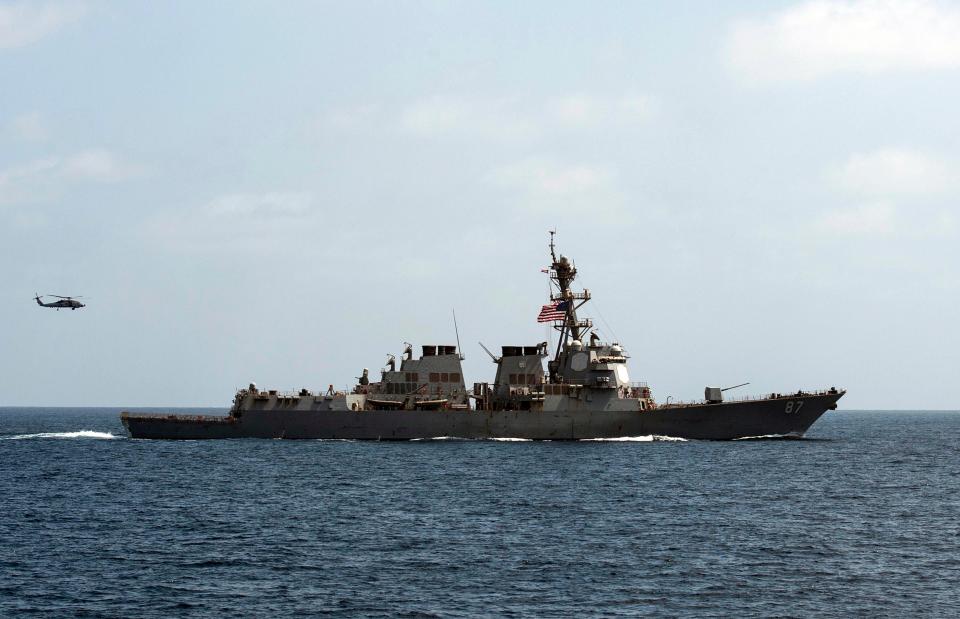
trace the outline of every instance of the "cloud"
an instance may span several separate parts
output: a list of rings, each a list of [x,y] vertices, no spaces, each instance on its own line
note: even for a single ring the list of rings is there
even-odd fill
[[[25,113],[15,117],[10,121],[9,126],[12,133],[21,140],[33,142],[45,141],[49,136],[49,130],[43,118],[39,112],[33,112]]]
[[[11,49],[27,46],[55,33],[70,24],[80,20],[86,12],[86,7],[78,3],[51,3],[43,4],[32,2],[15,3],[0,5],[0,49]]]
[[[532,193],[560,196],[597,190],[609,187],[615,176],[614,172],[607,166],[591,164],[560,164],[552,161],[540,159],[529,159],[495,169],[490,178],[497,184],[508,187],[517,187]]]
[[[537,98],[454,95],[433,95],[403,103],[398,112],[391,114],[383,105],[366,104],[329,111],[320,122],[323,128],[339,130],[382,130],[392,128],[406,135],[430,139],[465,139],[512,143],[527,142],[558,132],[593,131],[607,129],[625,130],[647,124],[657,109],[654,97],[638,93],[627,93],[611,96],[581,93]]]
[[[566,128],[595,128],[604,126],[617,127],[633,126],[645,123],[651,119],[656,107],[654,99],[650,96],[639,94],[631,94],[615,97],[602,97],[585,94],[576,94],[554,99],[548,103],[548,108],[558,126]]]
[[[314,196],[303,192],[265,192],[261,193],[230,193],[219,196],[207,202],[184,208],[175,208],[156,212],[147,218],[141,231],[148,242],[174,251],[214,255],[298,253],[302,256],[304,251],[325,250],[331,243],[317,245],[316,239],[334,227],[330,222],[335,215],[314,208]]]
[[[853,197],[859,204],[823,213],[816,222],[816,230],[842,236],[885,237],[928,239],[953,237],[957,230],[956,218],[954,214],[958,172],[960,168],[957,164],[917,150],[897,148],[883,148],[874,151],[850,155],[846,161],[828,174],[834,185],[848,198]]]
[[[814,231],[844,238],[885,239],[931,241],[939,239],[954,239],[959,231],[957,217],[950,209],[906,208],[887,203],[870,203],[853,207],[833,210],[822,214],[815,220]]]
[[[530,158],[494,169],[486,176],[489,182],[512,195],[515,206],[534,212],[575,212],[590,213],[592,217],[619,212],[624,200],[617,186],[617,170],[610,165],[595,163],[563,163],[547,158]]]
[[[842,166],[836,174],[837,181],[845,189],[853,193],[868,196],[895,196],[928,195],[942,193],[950,188],[959,171],[952,169],[949,163],[927,154],[913,150],[890,148],[885,148],[871,152],[852,155]]]
[[[499,140],[524,140],[539,132],[539,127],[515,102],[507,98],[472,98],[460,96],[441,96],[437,95],[421,99],[408,104],[400,113],[399,126],[402,131],[419,136],[430,137],[450,136]]]
[[[311,195],[304,193],[290,193],[270,192],[260,194],[240,193],[224,195],[216,198],[206,205],[205,210],[209,214],[217,216],[295,216],[305,214],[310,210],[313,200]]]
[[[763,17],[737,21],[732,27],[724,49],[727,64],[735,73],[750,82],[779,82],[812,80],[832,74],[847,73],[877,74],[882,72],[951,69],[960,68],[960,5],[930,0],[811,0]]]
[[[827,231],[847,236],[856,236],[863,235],[867,236],[888,235],[896,229],[896,210],[890,204],[871,204],[833,211],[823,215],[819,222],[821,228]]]
[[[143,166],[123,161],[111,152],[101,149],[91,149],[76,154],[64,160],[63,171],[68,177],[99,182],[112,183],[126,180],[143,175],[147,171]]]
[[[52,157],[13,166],[0,171],[0,205],[28,201],[35,201],[39,195],[32,188],[39,185],[42,189],[45,183],[39,182],[56,170],[60,164],[60,159]]]
[[[130,179],[143,175],[147,169],[143,166],[123,161],[116,155],[106,150],[94,149],[77,153],[67,157],[52,156],[9,167],[0,171],[0,204],[6,204],[22,202],[41,202],[56,194],[64,182],[79,182],[112,183]]]
[[[321,128],[325,127],[340,130],[352,130],[379,129],[382,122],[383,113],[380,103],[366,103],[353,106],[349,106],[331,110],[321,119]]]
[[[4,170],[0,170],[0,189],[22,180],[31,178],[53,169],[57,168],[60,162],[58,158],[53,157],[33,161],[28,163],[10,167]]]

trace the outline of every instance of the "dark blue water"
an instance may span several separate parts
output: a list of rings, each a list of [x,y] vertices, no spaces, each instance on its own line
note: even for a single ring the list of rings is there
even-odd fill
[[[116,410],[0,409],[0,615],[127,617],[328,615],[387,617],[706,615],[715,616],[957,616],[960,597],[960,413],[831,412],[814,426],[809,439],[732,442],[596,442],[562,443],[444,441],[401,443],[252,440],[197,442],[152,442],[125,439]]]

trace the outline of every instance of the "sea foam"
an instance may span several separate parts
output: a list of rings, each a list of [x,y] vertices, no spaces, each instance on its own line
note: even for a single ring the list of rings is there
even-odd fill
[[[686,442],[687,439],[676,437],[661,435],[644,435],[642,436],[630,436],[610,438],[601,438],[581,439],[582,441],[601,442]]]
[[[118,437],[110,433],[87,430],[81,430],[73,432],[50,432],[31,434],[16,435],[2,438],[7,440],[40,439],[53,438],[60,439],[85,438],[94,439],[114,439]]]
[[[529,442],[534,439],[507,437],[472,439],[453,436],[436,436],[438,437],[418,438],[411,439],[411,441],[476,441],[474,440],[483,441],[514,442]]]

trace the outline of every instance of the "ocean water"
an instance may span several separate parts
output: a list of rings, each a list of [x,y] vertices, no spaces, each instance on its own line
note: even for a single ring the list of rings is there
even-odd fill
[[[831,412],[814,426],[807,439],[716,442],[649,440],[562,443],[440,440],[403,443],[262,440],[159,442],[126,439],[116,409],[2,409],[0,414],[0,616],[139,617],[263,616],[423,617],[806,616],[841,617],[958,616],[960,609],[960,412]]]

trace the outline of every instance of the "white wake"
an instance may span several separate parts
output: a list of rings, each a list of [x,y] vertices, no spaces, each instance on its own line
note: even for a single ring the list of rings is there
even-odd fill
[[[687,439],[676,437],[661,435],[642,435],[644,436],[630,436],[611,438],[599,438],[581,439],[582,441],[601,442],[687,442]]]
[[[409,440],[414,441],[488,441],[511,442],[530,442],[535,439],[506,437],[496,438],[484,438],[474,439],[451,436],[436,436],[438,437],[414,438]]]
[[[6,440],[39,439],[53,438],[60,439],[85,438],[94,439],[114,439],[118,437],[110,433],[86,430],[71,432],[51,432],[31,434],[17,435],[6,437],[2,437]]]

